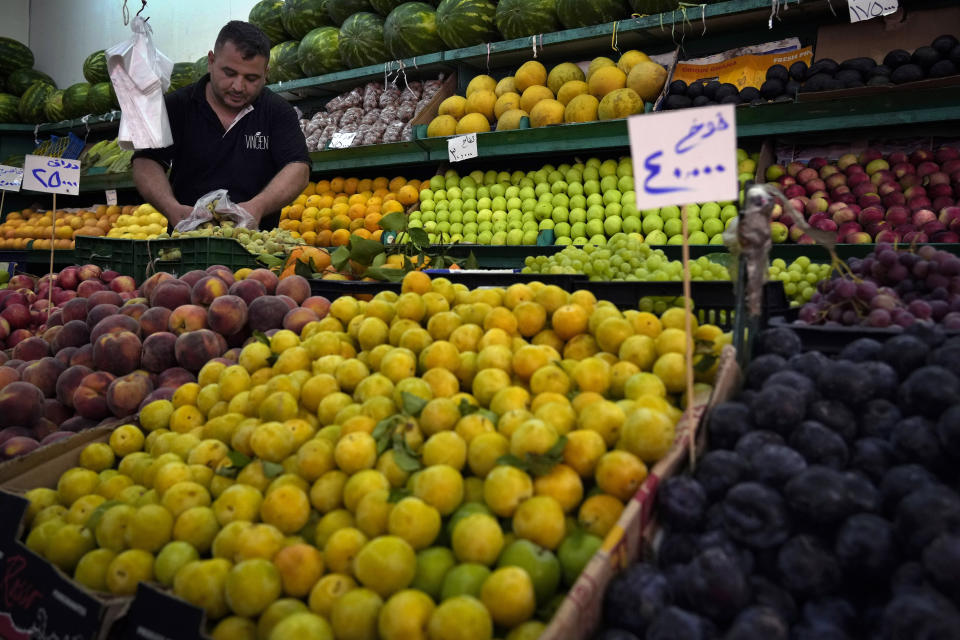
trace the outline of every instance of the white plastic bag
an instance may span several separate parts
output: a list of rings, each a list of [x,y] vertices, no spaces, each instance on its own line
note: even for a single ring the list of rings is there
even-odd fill
[[[131,24],[132,35],[130,39],[106,50],[107,66],[122,112],[118,135],[119,146],[124,149],[165,148],[174,143],[165,106],[164,93],[169,86],[173,65],[172,61],[156,49],[152,40],[152,29],[143,18],[135,17]]]
[[[209,193],[201,197],[196,203],[193,210],[189,216],[176,225],[175,230],[181,232],[190,231],[207,222],[219,223],[225,220],[233,221],[240,228],[257,229],[257,222],[249,213],[229,199],[227,190],[221,189]]]

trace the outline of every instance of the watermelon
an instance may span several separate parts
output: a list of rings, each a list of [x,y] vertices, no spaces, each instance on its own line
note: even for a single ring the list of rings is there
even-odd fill
[[[37,81],[44,82],[56,88],[56,84],[52,78],[46,74],[40,71],[32,69],[20,69],[10,73],[6,82],[9,93],[16,95],[22,95],[30,85]]]
[[[423,2],[406,2],[391,11],[384,24],[384,40],[393,58],[398,59],[418,56],[444,50],[444,43],[438,32],[437,13],[432,6]]]
[[[62,101],[65,117],[68,119],[74,119],[79,118],[88,113],[87,106],[88,95],[91,85],[85,82],[72,85],[65,90]]]
[[[344,21],[339,33],[339,49],[341,60],[347,68],[355,68],[387,62],[391,57],[384,40],[384,19],[378,15],[367,12],[360,12],[351,16]]]
[[[0,93],[0,123],[12,123],[19,122],[20,118],[19,113],[19,108],[20,98],[10,94]]]
[[[20,98],[19,107],[20,118],[27,123],[41,123],[45,121],[46,117],[44,112],[44,108],[47,100],[56,90],[53,86],[42,82],[36,82],[28,87]]]
[[[329,16],[334,23],[341,26],[349,17],[359,12],[368,12],[372,11],[370,0],[328,0],[327,8]]]
[[[195,80],[198,80],[208,73],[208,57],[205,55],[197,60],[194,64],[194,74]]]
[[[116,104],[116,97],[111,82],[101,82],[91,86],[88,92],[87,103],[87,113],[95,115],[100,115],[109,112],[115,108]]]
[[[442,0],[437,8],[436,15],[439,33],[445,44],[450,48],[462,48],[499,40],[500,35],[495,25],[495,19],[497,8],[495,3],[489,0]]]
[[[332,26],[333,22],[329,15],[327,8],[328,0],[286,0],[282,9],[281,15],[282,23],[286,31],[295,39],[301,40],[313,29],[324,26]]]
[[[343,70],[344,66],[339,53],[339,31],[336,27],[326,26],[311,30],[300,42],[297,56],[300,67],[306,77],[318,76]]]
[[[496,12],[495,20],[498,29],[505,39],[512,39],[532,36],[537,34],[558,31],[562,29],[556,8],[557,0],[500,0]]]
[[[303,77],[303,73],[299,65],[298,56],[299,41],[286,41],[271,48],[267,75],[268,83],[285,82]]]
[[[248,21],[262,30],[271,42],[271,45],[275,45],[284,41],[288,40],[288,36],[283,26],[281,15],[283,6],[283,0],[262,0],[256,3],[250,11],[248,17]]]
[[[44,112],[48,122],[59,122],[66,119],[63,107],[63,100],[64,90],[55,90],[48,98],[44,107]]]
[[[109,74],[107,68],[105,50],[100,50],[89,55],[83,63],[83,74],[85,78],[89,83],[94,84],[107,81],[109,80]]]
[[[14,39],[5,37],[0,37],[0,75],[6,75],[18,69],[28,69],[33,67],[35,60],[32,51],[25,45]]]
[[[180,62],[174,64],[170,80],[170,85],[167,91],[171,92],[191,84],[196,80],[195,73],[195,63],[191,62]]]
[[[679,0],[629,0],[634,12],[644,15],[653,15],[677,9],[679,6]]]
[[[384,17],[387,17],[391,11],[402,4],[404,0],[370,0],[371,5],[376,12]]]
[[[590,26],[624,19],[630,15],[630,8],[626,0],[591,0],[587,2],[580,0],[557,0],[556,4],[558,17],[563,25],[567,28],[576,28]]]

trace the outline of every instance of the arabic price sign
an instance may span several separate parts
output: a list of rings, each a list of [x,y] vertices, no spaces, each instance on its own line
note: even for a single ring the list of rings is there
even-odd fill
[[[889,15],[895,13],[899,8],[898,0],[848,0],[848,4],[851,23],[867,20],[877,17]]]
[[[632,116],[627,120],[635,180],[636,207],[642,210],[674,205],[712,201],[736,200],[740,194],[737,179],[737,147],[735,109],[732,104]]]
[[[20,191],[24,170],[21,168],[4,165],[0,165],[0,190]]]
[[[476,133],[468,134],[448,139],[448,156],[450,162],[457,162],[478,157],[477,140]]]
[[[69,195],[78,195],[80,178],[80,160],[74,160],[43,156],[25,155],[23,188],[28,190]]]
[[[105,191],[106,204],[109,206],[117,205],[117,194],[116,190],[111,189]]]
[[[347,148],[351,146],[358,132],[335,132],[332,137],[328,146],[333,149],[338,149]]]

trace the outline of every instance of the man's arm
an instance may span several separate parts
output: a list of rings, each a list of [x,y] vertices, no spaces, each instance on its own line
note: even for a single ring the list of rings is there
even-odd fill
[[[144,157],[134,158],[132,165],[132,170],[135,186],[144,199],[167,217],[171,229],[182,220],[189,216],[194,207],[179,203],[175,197],[167,175],[161,164],[154,160]]]
[[[236,203],[253,216],[258,225],[263,216],[277,211],[295,199],[306,187],[309,181],[310,166],[305,163],[301,162],[291,162],[282,168],[260,193],[247,202]]]

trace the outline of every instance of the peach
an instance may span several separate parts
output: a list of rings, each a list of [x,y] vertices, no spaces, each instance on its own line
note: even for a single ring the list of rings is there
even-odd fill
[[[235,281],[234,272],[224,265],[212,265],[205,270],[207,274],[216,276],[223,280],[230,287]]]
[[[101,278],[102,270],[99,266],[92,264],[87,264],[80,267],[78,275],[82,281]]]
[[[94,420],[101,420],[109,416],[110,412],[106,397],[107,390],[115,378],[111,373],[104,371],[96,371],[89,374],[82,379],[73,396],[73,405],[79,415]]]
[[[48,398],[53,398],[56,394],[56,386],[58,378],[67,368],[64,364],[55,358],[48,356],[28,364],[24,369],[21,375],[21,379],[34,385]]]
[[[58,431],[51,433],[40,441],[41,448],[42,447],[59,441],[68,439],[73,436],[73,433],[68,431],[58,430]]]
[[[250,303],[248,311],[249,319],[249,325],[252,330],[266,331],[278,328],[282,326],[283,318],[290,309],[285,301],[276,296],[268,295],[256,299]]]
[[[139,337],[140,327],[139,322],[129,316],[118,314],[103,319],[91,330],[89,342],[95,344],[99,337],[107,333],[119,333],[125,331],[131,332]]]
[[[62,317],[61,313],[59,309],[55,309],[49,316],[47,322],[47,326],[60,326],[63,324]],[[6,327],[9,327],[8,322]],[[1,329],[0,333],[2,333]]]
[[[107,404],[114,415],[118,417],[128,416],[136,412],[141,403],[153,390],[153,385],[148,376],[137,373],[133,373],[114,379],[108,388],[106,396]]]
[[[145,397],[138,409],[141,410],[150,403],[157,400],[171,400],[176,388],[168,387],[161,387],[155,389]]]
[[[253,300],[261,296],[267,295],[266,289],[262,282],[248,278],[236,282],[229,287],[228,294],[237,296],[243,299],[245,303],[249,305]]]
[[[154,274],[142,283],[140,289],[143,296],[149,299],[157,286],[163,282],[174,280],[174,276],[166,272],[159,272]]]
[[[141,330],[141,335],[145,337],[154,333],[167,331],[169,326],[169,319],[171,314],[171,310],[164,307],[151,307],[144,312],[139,319]]]
[[[295,309],[299,307],[298,303],[292,298],[290,296],[282,294],[278,294],[274,296],[284,302],[287,306],[289,311]]]
[[[0,316],[7,321],[12,329],[23,329],[30,325],[31,320],[30,311],[25,304],[12,304],[7,306],[0,312]]]
[[[34,437],[40,440],[42,440],[52,434],[58,432],[58,425],[44,416],[41,416],[33,426]]]
[[[230,348],[241,347],[245,345],[247,340],[251,336],[251,331],[247,325],[239,331],[226,337],[228,347]]]
[[[71,347],[64,347],[57,351],[56,350],[55,357],[69,367],[70,365],[70,361],[73,355],[78,349],[77,347]]]
[[[73,411],[69,408],[65,406],[55,398],[47,398],[44,403],[43,413],[43,417],[48,419],[58,426],[69,418],[74,415]]]
[[[19,436],[10,439],[4,443],[0,449],[0,459],[7,460],[28,454],[40,447],[40,443],[32,438]]]
[[[89,297],[94,293],[106,290],[106,286],[100,280],[84,280],[78,285],[77,292],[78,296],[83,297]]]
[[[206,328],[207,324],[207,314],[206,309],[198,305],[190,304],[185,304],[174,309],[169,318],[168,323],[168,329],[177,335],[196,330]]]
[[[98,424],[98,421],[89,419],[79,415],[70,418],[60,425],[60,432],[73,433],[94,427]]]
[[[87,316],[87,323],[91,330],[101,321],[108,317],[116,315],[119,313],[119,309],[118,305],[108,304],[93,306]]]
[[[95,370],[104,371],[117,375],[124,375],[137,369],[139,365],[141,349],[141,341],[133,332],[123,331],[118,333],[107,333],[100,336],[93,344],[93,361]]]
[[[158,332],[150,335],[143,342],[141,356],[141,366],[149,372],[161,373],[172,367],[176,366],[176,359],[174,346],[178,337],[174,334],[167,332]]]
[[[227,336],[237,333],[246,325],[248,317],[247,303],[240,297],[235,295],[221,295],[211,302],[207,311],[207,323],[210,329],[222,335]]]
[[[310,309],[315,313],[320,320],[328,314],[331,302],[326,297],[320,296],[311,296],[304,300],[301,304],[302,307]]]
[[[283,328],[294,332],[299,335],[303,328],[310,322],[318,321],[319,319],[313,311],[307,308],[297,308],[289,311],[284,317],[283,322]]]
[[[41,390],[29,382],[17,381],[9,384],[0,391],[0,427],[16,426],[31,427],[42,415],[44,396]]]
[[[72,355],[69,363],[70,366],[81,365],[92,367],[93,365],[93,344],[87,344],[78,348],[76,352]]]
[[[109,281],[109,286],[111,290],[119,294],[125,292],[132,292],[136,290],[136,282],[132,276],[119,275]]]
[[[131,303],[127,302],[121,307],[119,312],[124,315],[132,318],[138,321],[149,308],[145,303]]]
[[[202,270],[193,270],[186,273],[179,278],[180,281],[186,284],[192,289],[198,281],[207,276],[207,272]]]
[[[0,316],[0,340],[7,338],[11,332],[11,328],[8,321]]]
[[[196,305],[201,305],[206,306],[210,304],[219,297],[227,294],[228,290],[228,286],[223,280],[216,276],[205,276],[198,281],[192,288],[191,297],[191,302]]]
[[[161,306],[172,310],[184,304],[189,304],[191,295],[191,286],[184,282],[179,280],[169,280],[161,283],[154,289],[150,298],[150,306]]]
[[[57,326],[45,328],[45,324],[37,328],[38,330],[39,336],[45,340],[50,346],[62,329],[62,326]]]
[[[310,285],[306,278],[298,275],[294,275],[281,279],[277,285],[276,290],[276,295],[287,295],[296,301],[298,305],[308,298],[311,293]]]
[[[178,337],[175,344],[175,352],[177,361],[180,366],[192,372],[198,372],[208,361],[221,355],[225,349],[222,337],[206,328],[182,334]]]
[[[95,292],[88,297],[88,303],[91,309],[100,304],[111,304],[119,307],[123,304],[123,300],[118,293],[107,290]]]
[[[90,307],[89,303],[87,298],[77,297],[64,304],[61,308],[61,312],[64,324],[72,320],[86,320]]]
[[[63,269],[57,277],[57,281],[60,286],[65,289],[75,290],[80,281],[79,276],[79,267],[75,266],[70,266]]]
[[[112,270],[103,270],[99,278],[106,283],[110,283],[117,277],[121,275],[119,272]]]
[[[224,358],[234,364],[238,362],[240,353],[242,349],[239,347],[229,348],[223,355],[223,359]]]
[[[15,290],[23,288],[32,290],[36,286],[36,282],[34,278],[26,274],[18,274],[13,276],[12,276],[8,282],[8,288]]]
[[[32,429],[24,427],[8,427],[0,430],[0,446],[12,438],[17,437],[29,437],[33,434]]]
[[[19,373],[16,368],[7,366],[0,366],[0,390],[1,390],[12,382],[20,381],[21,378]]]
[[[55,290],[53,294],[53,301],[56,306],[61,306],[70,300],[75,299],[77,296],[75,291],[69,290],[64,290]]]
[[[258,268],[249,273],[246,278],[247,280],[252,279],[261,282],[264,286],[268,295],[273,295],[280,279],[270,270],[262,268]]]
[[[14,358],[27,362],[33,361],[50,355],[50,346],[42,337],[30,337],[16,344],[13,354]]]
[[[85,321],[80,320],[72,320],[62,326],[60,331],[50,344],[53,352],[58,355],[63,348],[72,347],[78,348],[90,342],[91,332]]]
[[[159,374],[158,378],[157,387],[164,388],[164,387],[175,388],[191,382],[196,382],[196,376],[191,372],[181,367],[172,367]]]
[[[9,335],[6,341],[6,347],[14,347],[21,342],[32,337],[34,337],[32,332],[28,329],[16,329]]]

